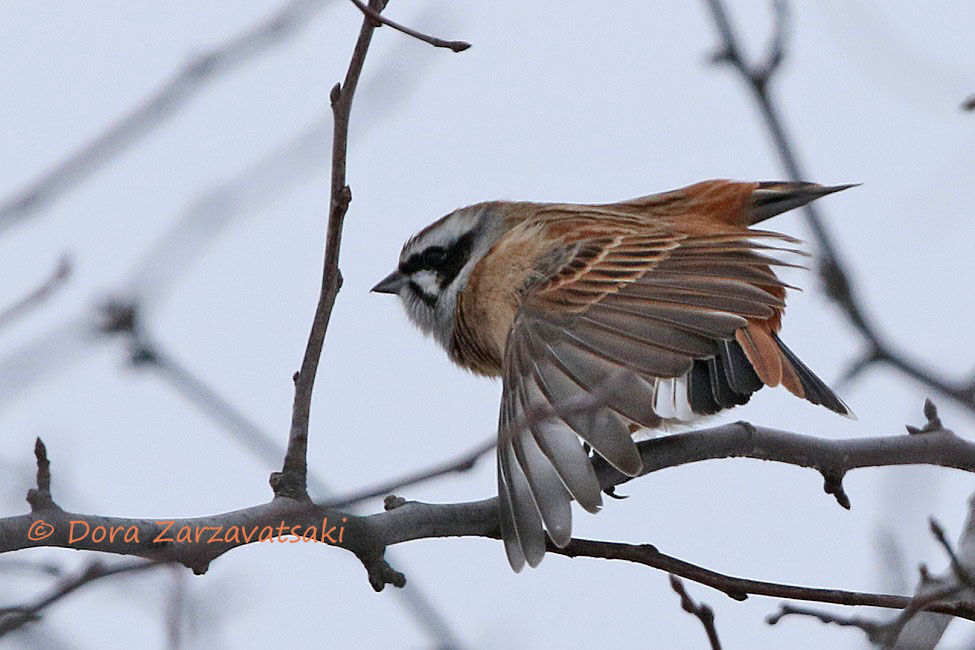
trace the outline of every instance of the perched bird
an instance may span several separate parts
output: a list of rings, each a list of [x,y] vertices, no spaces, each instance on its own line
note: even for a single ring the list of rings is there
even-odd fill
[[[773,266],[796,266],[770,255],[779,251],[802,252],[782,244],[799,244],[795,238],[749,226],[851,185],[828,187],[812,183],[711,181],[617,203],[594,205],[492,201],[457,209],[416,234],[404,244],[397,269],[372,288],[376,292],[399,295],[411,320],[425,333],[433,335],[455,363],[478,374],[503,377],[497,452],[500,525],[508,559],[514,571],[539,564],[545,553],[545,532],[561,548],[571,540],[571,499],[591,513],[601,508],[601,489],[583,442],[626,476],[640,475],[643,464],[631,434],[641,428],[660,428],[745,403],[760,387],[781,385],[795,395],[847,416],[851,411],[778,337],[787,286],[773,273]],[[600,395],[587,410],[568,407],[593,394]],[[627,372],[624,384],[612,379]]]

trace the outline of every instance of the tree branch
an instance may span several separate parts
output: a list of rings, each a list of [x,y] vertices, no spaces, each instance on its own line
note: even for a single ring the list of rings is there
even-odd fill
[[[100,551],[180,563],[202,574],[214,559],[238,546],[259,541],[296,543],[312,529],[313,539],[351,551],[362,561],[372,586],[379,591],[387,584],[402,586],[406,578],[388,564],[383,555],[388,546],[412,540],[457,536],[500,537],[496,498],[464,503],[434,504],[397,500],[385,512],[364,516],[302,500],[278,497],[270,502],[239,510],[197,518],[143,519],[98,516],[65,512],[52,503],[28,514],[0,519],[0,553],[31,547],[48,546]],[[649,472],[712,458],[745,457],[765,459],[811,468],[833,478],[837,487],[846,471],[860,467],[911,464],[929,464],[975,471],[975,445],[940,427],[917,433],[848,440],[832,440],[738,423],[640,442],[638,446]],[[565,549],[548,548],[556,554],[632,561],[711,586],[739,600],[753,594],[839,603],[901,608],[909,605],[908,597],[811,588],[760,582],[720,574],[659,553],[654,547],[574,539]],[[932,610],[975,620],[975,609],[967,603],[937,603]],[[604,490],[628,479],[597,461],[597,472]],[[928,407],[929,425],[937,419],[935,411]]]
[[[307,443],[312,392],[330,318],[342,280],[338,264],[343,226],[352,197],[351,190],[346,181],[346,167],[349,121],[354,96],[374,30],[381,24],[386,24],[415,37],[432,42],[431,38],[382,18],[379,14],[385,8],[387,0],[370,0],[368,7],[357,0],[352,0],[364,13],[362,26],[343,82],[334,86],[330,93],[334,122],[330,199],[321,290],[308,341],[300,369],[294,376],[295,392],[288,445],[281,473],[272,474],[271,483],[276,495],[306,499]],[[455,43],[451,49],[461,52],[466,44]]]
[[[141,364],[154,371],[183,396],[226,431],[229,436],[262,462],[274,463],[283,456],[281,444],[233,405],[216,390],[149,339],[143,330],[134,344],[133,361]],[[413,583],[409,588],[398,594],[400,602],[439,647],[452,648],[461,646],[459,638],[422,589]],[[307,476],[307,485],[318,498],[328,499],[333,490],[319,474],[309,469]],[[336,507],[333,503],[325,502],[325,506]],[[387,553],[387,561],[396,561]]]
[[[469,471],[474,467],[478,460],[493,450],[497,443],[496,436],[492,435],[486,440],[454,460],[444,462],[425,469],[360,490],[350,494],[325,501],[322,505],[337,508],[345,508],[359,503],[365,500],[387,495],[406,487],[450,474]]]
[[[920,580],[914,596],[904,606],[898,615],[886,621],[854,616],[841,615],[816,609],[783,604],[778,612],[767,617],[766,622],[773,626],[786,616],[803,616],[816,618],[824,623],[859,628],[873,644],[888,648],[932,649],[938,644],[950,620],[941,607],[948,603],[972,611],[975,606],[970,600],[975,593],[971,573],[975,559],[971,553],[975,539],[975,505],[970,501],[969,516],[958,542],[958,546],[970,550],[962,560],[947,540],[942,527],[934,519],[930,519],[930,531],[947,555],[951,564],[951,571],[947,577],[932,577],[922,564],[920,572]]]
[[[688,594],[679,578],[672,574],[669,579],[672,589],[679,595],[682,609],[698,618],[705,630],[712,650],[721,650],[721,646],[714,621],[714,613],[711,607],[704,603],[696,603]]]
[[[332,310],[342,281],[338,263],[343,225],[352,197],[350,188],[346,183],[346,162],[349,121],[353,98],[376,25],[370,17],[365,16],[343,83],[334,85],[330,93],[334,123],[332,148],[330,200],[326,237],[321,289],[309,337],[300,369],[294,376],[295,389],[289,438],[282,471],[271,475],[271,484],[276,495],[306,500],[307,446],[311,402],[315,379]],[[385,0],[369,0],[379,10],[385,7]]]
[[[0,310],[0,329],[41,304],[51,296],[70,277],[72,269],[70,261],[66,255],[60,258],[53,272],[43,283],[15,302]]]
[[[837,304],[867,344],[867,349],[858,365],[853,367],[857,373],[873,363],[885,363],[917,381],[938,391],[975,413],[975,390],[963,382],[949,380],[911,360],[906,353],[887,340],[874,320],[866,312],[851,280],[851,275],[816,204],[811,202],[801,209],[818,245],[820,256],[819,274],[824,283],[827,295]],[[714,63],[729,63],[747,84],[759,108],[787,174],[794,181],[806,181],[808,176],[795,153],[792,142],[769,91],[769,82],[784,58],[784,36],[788,16],[784,0],[775,0],[776,18],[772,43],[764,64],[752,65],[746,60],[722,0],[705,0],[722,42],[713,58]]]
[[[572,558],[581,557],[626,561],[667,572],[712,588],[739,602],[745,600],[751,595],[828,603],[849,606],[868,606],[900,609],[910,604],[911,598],[906,596],[810,587],[762,581],[723,574],[663,553],[651,544],[630,544],[573,538],[565,548],[560,549],[549,543],[547,551]],[[975,604],[945,604],[938,610],[975,620]]]
[[[291,0],[275,11],[260,23],[228,38],[218,45],[186,62],[179,70],[150,93],[148,97],[65,158],[27,184],[25,188],[0,202],[0,231],[26,219],[79,184],[175,114],[209,84],[295,35],[324,4],[323,0]]]
[[[156,568],[163,565],[157,562],[138,561],[132,562],[122,562],[112,565],[106,565],[97,560],[88,563],[78,575],[64,579],[60,582],[45,595],[27,605],[0,607],[0,637],[23,626],[28,623],[38,620],[42,611],[77,590],[100,579],[116,575],[138,573]]]
[[[846,439],[826,439],[738,422],[711,428],[656,438],[638,443],[644,465],[643,474],[687,463],[720,458],[745,457],[785,463],[815,469],[824,477],[824,492],[833,495],[843,508],[850,508],[849,499],[841,485],[846,472],[857,468],[917,464],[937,465],[975,472],[975,445],[942,427],[933,404],[929,400],[924,404],[928,423],[922,428],[909,427],[907,435],[862,437]],[[632,480],[597,456],[593,462],[604,489]]]
[[[372,19],[374,27],[379,27],[381,23],[412,37],[437,47],[450,49],[455,52],[461,52],[470,48],[471,44],[464,41],[449,41],[424,34],[389,19],[360,0],[351,0],[356,7],[366,16]]]

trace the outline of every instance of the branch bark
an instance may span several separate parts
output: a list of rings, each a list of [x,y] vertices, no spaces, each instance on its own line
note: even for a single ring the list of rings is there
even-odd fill
[[[682,609],[696,617],[704,627],[710,646],[712,650],[721,650],[721,646],[714,620],[714,613],[712,608],[703,602],[697,603],[690,597],[679,578],[671,574],[670,577],[670,583],[672,588],[679,596]]]
[[[384,560],[386,547],[411,540],[462,536],[499,538],[496,498],[464,503],[434,504],[393,500],[386,512],[362,516],[305,500],[277,497],[268,503],[206,517],[142,519],[97,516],[63,511],[51,499],[29,514],[0,519],[0,553],[31,547],[48,546],[91,550],[180,563],[202,574],[214,559],[235,547],[254,542],[295,543],[313,527],[315,540],[348,549],[362,561],[374,590],[381,590],[387,583],[402,587],[406,578]],[[975,445],[932,423],[938,421],[933,408],[926,409],[930,424],[914,433],[849,440],[832,440],[739,423],[644,441],[638,444],[648,472],[707,459],[745,457],[769,460],[816,469],[837,487],[847,471],[858,467],[921,464],[958,468],[975,473]],[[572,557],[582,556],[633,561],[711,586],[738,600],[752,594],[844,604],[902,608],[911,600],[905,596],[841,591],[768,583],[723,575],[663,554],[650,545],[635,545],[575,539],[564,549],[550,547],[549,551]],[[934,610],[975,620],[975,609],[967,603],[939,603]],[[597,473],[605,490],[622,482],[627,478],[597,461]],[[98,528],[103,531],[98,538],[91,532]]]
[[[945,576],[932,576],[923,564],[920,569],[920,580],[914,595],[896,616],[885,621],[857,616],[848,616],[806,607],[783,604],[778,612],[767,617],[766,622],[770,625],[778,624],[784,617],[801,616],[816,618],[824,623],[860,629],[874,645],[884,648],[907,650],[931,650],[936,647],[951,620],[940,608],[945,603],[964,603],[969,610],[974,607],[972,600],[975,595],[975,585],[972,574],[975,569],[975,500],[975,495],[969,499],[969,514],[958,542],[958,554],[947,540],[943,529],[934,519],[930,519],[930,529],[936,540],[943,548],[950,561],[950,570]]]
[[[326,238],[321,289],[308,341],[299,371],[294,375],[295,391],[288,444],[281,472],[272,474],[271,483],[276,495],[306,500],[307,448],[311,402],[315,379],[331,314],[343,279],[338,264],[344,222],[352,197],[351,189],[346,181],[346,167],[349,123],[353,100],[373,34],[376,28],[383,24],[435,45],[447,47],[457,52],[467,49],[469,44],[458,42],[449,43],[421,34],[379,16],[389,0],[369,0],[368,7],[357,0],[352,0],[365,16],[344,80],[333,87],[330,93],[334,122],[332,147],[330,201]]]
[[[470,48],[471,44],[467,42],[458,40],[450,41],[428,35],[403,25],[385,17],[381,13],[360,0],[351,0],[356,7],[366,16],[372,19],[374,26],[386,25],[402,33],[434,46],[435,47],[451,49],[454,52],[461,52]]]
[[[330,93],[334,123],[332,149],[330,198],[321,289],[309,337],[300,369],[294,376],[295,389],[289,438],[282,471],[271,475],[271,484],[276,495],[308,500],[306,485],[307,463],[307,445],[311,400],[317,371],[331,314],[342,280],[338,265],[343,225],[352,197],[350,188],[346,183],[346,163],[349,122],[353,99],[376,24],[367,14],[362,24],[343,83],[335,84]],[[370,0],[370,7],[380,12],[385,6],[385,0]]]

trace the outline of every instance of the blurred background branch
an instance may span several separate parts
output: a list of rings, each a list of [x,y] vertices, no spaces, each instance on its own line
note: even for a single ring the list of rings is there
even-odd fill
[[[920,568],[920,578],[915,594],[897,616],[884,620],[834,613],[812,608],[783,604],[778,612],[767,617],[767,624],[774,625],[789,616],[802,616],[815,618],[824,623],[860,629],[875,646],[883,648],[898,648],[904,650],[931,650],[938,645],[952,617],[933,610],[943,603],[963,601],[972,602],[975,595],[975,585],[972,578],[975,573],[975,495],[969,498],[969,514],[957,543],[957,553],[946,539],[942,528],[932,517],[930,524],[932,534],[950,560],[950,567],[944,576],[932,576],[923,564]]]
[[[325,4],[327,0],[293,0],[284,4],[257,25],[231,36],[211,49],[190,59],[170,78],[164,81],[141,103],[131,109],[64,159],[26,184],[24,188],[0,201],[0,232],[32,216],[76,186],[171,117],[214,81],[296,35]]]
[[[827,294],[841,310],[862,338],[866,348],[859,358],[852,362],[842,378],[848,382],[873,365],[881,362],[948,397],[975,414],[975,381],[950,379],[912,359],[910,354],[893,343],[876,322],[866,311],[858,294],[847,263],[842,257],[818,205],[811,203],[801,209],[817,243],[819,255],[819,273]],[[775,0],[773,4],[775,19],[771,44],[763,63],[752,64],[747,61],[738,37],[722,0],[705,0],[720,38],[720,44],[712,58],[714,62],[728,64],[738,73],[749,89],[759,109],[789,179],[795,181],[806,181],[811,179],[795,152],[792,138],[785,126],[779,109],[770,92],[770,83],[785,57],[785,44],[789,18],[788,6],[785,0]]]
[[[78,575],[62,579],[46,593],[28,604],[0,607],[0,637],[40,618],[44,610],[83,587],[104,578],[147,571],[169,563],[142,560],[134,561],[125,561],[108,564],[96,559],[89,562]]]
[[[71,264],[69,258],[65,255],[60,258],[52,274],[41,284],[20,299],[0,310],[0,330],[40,305],[53,295],[69,279],[71,272]]]

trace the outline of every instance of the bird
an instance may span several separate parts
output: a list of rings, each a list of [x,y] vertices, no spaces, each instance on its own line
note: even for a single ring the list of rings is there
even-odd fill
[[[787,285],[772,269],[801,266],[781,257],[802,252],[798,238],[752,226],[819,198],[855,186],[792,182],[747,182],[718,179],[615,203],[595,204],[488,201],[457,209],[416,233],[403,245],[396,269],[372,288],[373,292],[398,295],[410,320],[445,349],[452,362],[474,373],[503,379],[498,429],[497,470],[500,530],[509,564],[515,572],[540,564],[546,552],[545,533],[558,548],[571,541],[573,499],[587,512],[599,512],[603,495],[589,454],[598,455],[626,476],[639,476],[643,463],[633,436],[640,430],[660,430],[688,423],[744,403],[763,386],[781,386],[799,398],[852,418],[852,411],[779,338]]]

